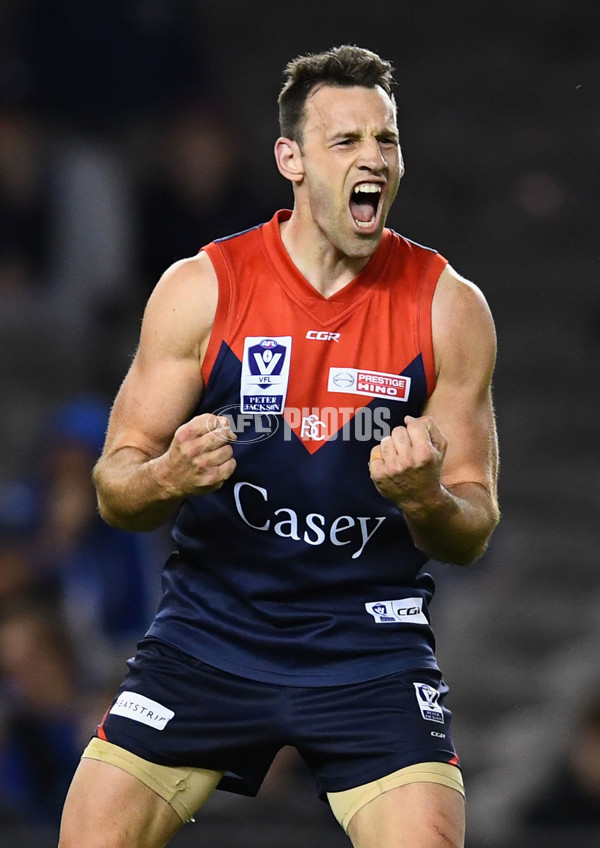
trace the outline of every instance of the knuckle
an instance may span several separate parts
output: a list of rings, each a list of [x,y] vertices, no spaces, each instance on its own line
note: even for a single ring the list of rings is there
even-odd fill
[[[173,443],[178,446],[182,445],[187,441],[187,437],[189,426],[188,424],[184,424],[177,429],[174,434],[173,439]]]

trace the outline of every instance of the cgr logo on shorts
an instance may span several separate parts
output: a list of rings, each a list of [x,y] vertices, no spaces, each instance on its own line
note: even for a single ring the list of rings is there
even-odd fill
[[[136,692],[124,691],[118,697],[115,703],[110,710],[111,714],[118,715],[144,724],[157,730],[162,731],[175,714],[174,712],[161,704]]]
[[[426,720],[444,723],[444,717],[442,709],[438,703],[439,693],[436,689],[425,683],[414,682],[415,691],[417,700],[422,716]]]

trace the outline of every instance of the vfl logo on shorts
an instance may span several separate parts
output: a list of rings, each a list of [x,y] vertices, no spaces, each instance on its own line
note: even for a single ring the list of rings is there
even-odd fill
[[[439,696],[439,692],[428,684],[422,683],[414,682],[415,691],[417,700],[422,716],[426,720],[444,723],[444,717],[442,709],[438,703]]]
[[[111,714],[118,715],[144,724],[162,732],[175,713],[159,703],[135,692],[124,691],[119,696],[110,710]]]
[[[242,413],[261,413],[282,414],[284,410],[289,378],[292,340],[292,336],[278,337],[258,337],[245,337],[240,390],[240,407]]]

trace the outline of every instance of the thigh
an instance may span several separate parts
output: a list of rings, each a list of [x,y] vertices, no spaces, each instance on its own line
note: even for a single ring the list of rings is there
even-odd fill
[[[465,831],[464,797],[459,792],[442,784],[421,782],[402,785],[376,797],[356,812],[349,824],[348,833],[354,848],[441,848],[463,848]]]
[[[184,823],[190,821],[212,793],[223,777],[223,772],[184,766],[171,766],[161,765],[141,758],[129,751],[99,738],[93,738],[82,755],[83,759],[90,759],[107,763],[131,775],[155,793],[169,805]]]
[[[439,672],[433,668],[414,672],[404,672],[352,685],[304,691],[300,696],[296,726],[302,727],[302,738],[295,744],[314,775],[321,795],[344,792],[384,778],[399,770],[421,763],[439,763],[449,767],[459,766],[451,735],[451,714],[444,702],[447,690]]]
[[[60,834],[59,848],[163,848],[184,823],[168,803],[138,779],[127,772],[109,763],[90,759],[82,759],[74,777],[64,805]]]

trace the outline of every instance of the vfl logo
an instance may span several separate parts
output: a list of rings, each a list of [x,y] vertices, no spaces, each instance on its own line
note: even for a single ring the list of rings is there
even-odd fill
[[[439,696],[439,692],[428,684],[422,683],[414,682],[415,691],[417,700],[422,716],[426,720],[444,723],[444,718],[442,709],[438,703]]]
[[[284,364],[285,347],[279,344],[273,339],[264,339],[257,344],[250,347],[248,352],[250,373],[258,377],[261,388],[268,388],[272,382],[272,378],[280,375]]]
[[[240,393],[240,413],[260,413],[283,414],[289,378],[292,337],[262,337],[246,337],[243,354]]]

